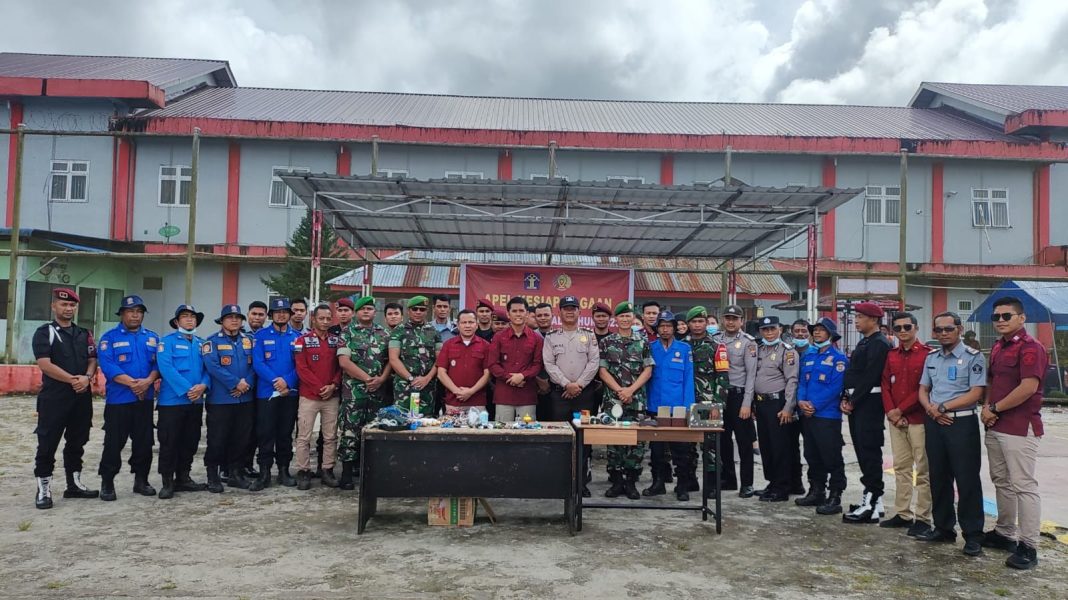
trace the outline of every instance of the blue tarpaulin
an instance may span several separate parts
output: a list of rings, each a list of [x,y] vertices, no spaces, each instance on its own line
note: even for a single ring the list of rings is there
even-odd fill
[[[1007,280],[1003,283],[976,308],[968,320],[972,322],[989,321],[994,301],[1003,296],[1013,296],[1023,303],[1028,323],[1053,323],[1059,329],[1068,327],[1068,282]]]

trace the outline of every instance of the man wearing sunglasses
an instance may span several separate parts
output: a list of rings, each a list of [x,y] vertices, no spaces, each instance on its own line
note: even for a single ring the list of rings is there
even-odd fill
[[[1039,441],[1043,433],[1041,411],[1043,392],[1041,384],[1048,360],[1045,348],[1024,330],[1026,318],[1022,303],[1015,297],[1003,297],[995,300],[992,318],[994,328],[1001,337],[992,347],[988,393],[981,417],[986,429],[986,443],[990,475],[996,489],[998,516],[996,527],[985,534],[981,545],[1013,552],[1006,561],[1006,566],[1023,570],[1034,568],[1038,563],[1036,548],[1039,540],[1041,507],[1035,471]]]
[[[927,356],[921,378],[918,398],[928,416],[925,422],[925,448],[928,460],[933,508],[933,529],[915,536],[918,541],[952,543],[956,540],[955,523],[959,522],[965,542],[963,553],[969,557],[982,555],[984,514],[980,476],[981,452],[976,403],[982,399],[986,385],[986,361],[982,353],[964,345],[961,339],[962,329],[960,317],[950,311],[935,316],[933,332],[941,347],[930,352]],[[956,516],[954,512],[954,483],[958,494]]]
[[[892,321],[892,328],[900,344],[889,352],[881,381],[883,406],[889,426],[889,434],[894,461],[896,488],[894,516],[880,523],[881,528],[907,528],[909,537],[928,531],[931,521],[931,499],[929,473],[925,449],[924,414],[918,398],[919,383],[930,348],[917,340],[917,319],[910,313],[896,313]],[[915,471],[915,486],[912,478]],[[915,509],[912,508],[915,495]]]

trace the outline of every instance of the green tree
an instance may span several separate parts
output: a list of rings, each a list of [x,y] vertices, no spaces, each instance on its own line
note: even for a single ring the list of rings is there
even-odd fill
[[[290,298],[303,298],[307,296],[311,281],[310,262],[303,260],[286,261],[280,271],[266,277],[261,277],[261,281],[274,293]],[[311,257],[312,214],[309,208],[286,246],[286,257]],[[343,264],[323,261],[321,269],[321,282],[319,296],[321,300],[331,300],[346,294],[332,292],[326,287],[326,282],[344,273],[347,269]],[[347,256],[346,250],[341,246],[333,229],[324,224],[322,231],[322,258],[343,258]]]

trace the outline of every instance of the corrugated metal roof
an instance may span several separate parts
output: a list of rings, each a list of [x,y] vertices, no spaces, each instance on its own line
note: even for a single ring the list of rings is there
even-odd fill
[[[974,84],[931,82],[924,82],[920,88],[981,103],[1011,113],[1017,113],[1029,110],[1068,110],[1068,86],[1019,85],[997,84]]]
[[[459,263],[492,263],[526,265],[545,264],[545,255],[526,253],[481,253],[434,251],[403,251],[375,264],[372,270],[374,289],[402,288],[459,289]],[[712,259],[686,260],[620,257],[597,257],[570,255],[553,255],[553,264],[598,267],[661,269],[680,269],[673,272],[656,272],[640,271],[635,273],[635,290],[645,295],[663,292],[710,293],[720,293],[721,279],[720,274],[685,272],[686,268],[711,269],[720,262]],[[768,271],[767,275],[746,273],[737,276],[739,291],[744,294],[765,295],[769,294],[788,295],[792,293],[791,288],[768,261],[759,260],[746,267],[747,270]],[[328,281],[328,285],[359,287],[364,283],[364,267],[359,267]],[[424,261],[436,263],[455,262],[454,266],[406,264],[389,264],[392,261]]]
[[[964,118],[949,110],[866,106],[619,101],[485,97],[254,88],[213,88],[200,91],[144,116],[259,121],[486,130],[700,135],[784,136],[956,140],[1020,141],[995,129]]]
[[[4,52],[0,54],[0,76],[69,79],[100,79],[146,81],[157,87],[164,89],[179,83],[221,70],[225,72],[230,82],[219,81],[219,85],[236,85],[227,61],[215,60],[136,57],[54,55]]]

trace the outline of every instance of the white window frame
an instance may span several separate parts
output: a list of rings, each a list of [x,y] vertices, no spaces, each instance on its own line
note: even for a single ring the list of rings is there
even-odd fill
[[[89,196],[89,183],[90,161],[77,159],[51,159],[50,164],[50,174],[48,190],[48,202],[67,203],[87,203]],[[77,198],[72,197],[73,187],[73,181],[75,177],[85,177],[85,183],[83,187],[85,197]],[[62,178],[64,182],[64,198],[53,198],[54,185],[56,178]],[[83,168],[77,172],[74,168],[76,164]]]
[[[988,228],[1003,229],[1012,227],[1009,212],[1009,191],[1004,188],[972,188],[972,215],[974,228]]]
[[[400,169],[378,168],[375,177],[382,177],[391,179],[402,178],[409,178],[409,169]]]
[[[550,181],[550,176],[546,173],[533,173],[528,176],[531,181]],[[561,174],[557,174],[555,178],[561,180],[565,181],[569,181],[569,177]]]
[[[181,203],[182,191],[183,186],[187,187],[191,186],[192,170],[190,166],[186,165],[160,165],[159,176],[158,194],[157,198],[159,206],[174,207],[188,207],[189,203]],[[175,181],[175,194],[173,202],[165,202],[163,196],[164,181]],[[174,169],[174,174],[164,174],[164,169]],[[184,175],[183,170],[189,170],[189,175]]]
[[[901,198],[899,185],[866,185],[865,190],[865,198],[862,210],[862,218],[865,225],[878,225],[896,227],[900,225],[900,208]],[[872,214],[876,202],[878,204],[877,217]],[[888,190],[896,190],[897,194],[889,193]]]
[[[484,172],[464,171],[451,171],[447,170],[445,173],[445,179],[453,181],[461,181],[481,180],[485,179]]]
[[[634,183],[641,184],[645,183],[644,177],[620,175],[610,175],[605,178],[606,183],[618,182],[625,185]]]
[[[971,313],[974,309],[974,302],[971,300],[959,300],[957,303],[957,313]]]
[[[310,173],[312,169],[305,167],[281,166],[273,166],[271,172],[271,181],[268,191],[268,207],[273,208],[290,208],[296,206],[302,206],[297,195],[288,187],[277,173],[280,171],[302,173]],[[274,187],[276,183],[285,186],[285,204],[278,204],[273,202],[274,196]]]

